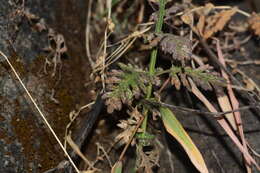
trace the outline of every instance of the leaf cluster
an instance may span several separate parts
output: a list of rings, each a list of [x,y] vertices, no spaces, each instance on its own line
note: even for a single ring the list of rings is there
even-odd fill
[[[223,80],[221,77],[219,77],[217,73],[210,72],[207,68],[207,72],[205,69],[194,69],[190,67],[186,67],[182,68],[183,67],[172,66],[170,69],[169,75],[171,80],[171,84],[177,88],[175,89],[180,89],[181,84],[182,84],[187,88],[189,88],[189,85],[187,80],[187,76],[192,78],[196,83],[199,86],[206,90],[212,90],[211,84],[219,82]]]
[[[146,86],[150,83],[154,85],[160,85],[160,81],[158,77],[154,76],[150,76],[149,73],[144,71],[137,67],[135,67],[129,64],[127,65],[120,63],[118,64],[120,68],[119,70],[113,70],[109,73],[107,74],[109,75],[106,81],[107,85],[107,90],[108,90],[103,96],[106,100],[107,109],[108,113],[112,113],[115,110],[121,110],[122,106],[122,104],[131,105],[134,99],[138,99],[146,94],[147,90]]]

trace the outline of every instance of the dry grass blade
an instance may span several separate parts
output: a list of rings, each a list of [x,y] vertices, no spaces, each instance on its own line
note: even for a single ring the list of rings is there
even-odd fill
[[[226,112],[227,111],[231,111],[232,109],[232,108],[231,104],[227,95],[223,93],[219,94],[217,94],[217,99],[222,111]],[[237,127],[236,122],[234,116],[234,114],[232,113],[228,113],[230,114],[225,114],[225,116],[230,124],[231,124],[232,128],[236,131],[237,131]]]
[[[110,65],[116,61],[130,48],[137,38],[144,34],[146,32],[150,30],[151,28],[152,27],[148,27],[140,31],[136,31],[131,34],[126,38],[123,39],[117,43],[116,44],[120,43],[120,46],[116,48],[117,49],[110,54],[110,55],[105,58],[105,68],[106,68]],[[101,71],[103,67],[102,66],[102,61],[98,61],[96,65],[95,64],[95,68],[94,72],[96,72]]]
[[[123,46],[123,47],[120,51],[119,50],[117,55],[115,55],[111,56],[110,59],[106,65],[106,67],[107,67],[119,59],[131,46],[134,42],[135,42],[136,38],[131,39],[133,40],[129,40],[129,42]]]
[[[256,166],[259,171],[260,169],[259,165],[258,165],[253,157],[249,154],[247,150],[245,150],[243,146],[237,137],[232,130],[229,125],[224,118],[219,118],[221,119],[217,119],[218,122],[228,135],[231,139],[236,145],[238,148],[247,158],[246,160],[248,160]],[[191,86],[191,89],[194,95],[201,101],[202,101],[205,106],[212,112],[217,112],[217,110],[215,108],[206,98],[200,91],[196,86],[194,82],[193,82],[191,78],[188,78],[189,81]],[[248,164],[250,164],[249,162]]]
[[[240,112],[235,112],[233,113],[234,117],[232,116],[236,122],[231,121],[237,126],[236,131],[238,130],[240,137],[241,138],[244,149],[248,152],[247,144],[246,144],[247,142],[244,135],[243,129],[241,116]],[[226,105],[230,105],[230,103],[231,102],[233,109],[238,109],[239,107],[239,103],[234,93],[230,84],[231,82],[227,74],[222,70],[221,71],[222,76],[226,79],[227,83],[227,88],[229,96],[230,102],[228,99],[229,104]],[[217,48],[218,56],[220,63],[222,63],[224,67],[226,67],[225,60],[221,49],[219,40],[217,40]],[[252,172],[251,171],[250,164],[251,163],[244,154],[244,158],[247,162],[246,161],[245,165],[248,173]],[[247,164],[248,162],[249,164],[249,165]]]
[[[78,173],[80,173],[79,169],[77,167],[73,161],[64,147],[56,134],[53,129],[50,125],[48,121],[42,112],[33,98],[22,81],[18,74],[14,68],[5,54],[1,51],[0,52],[0,53],[5,59],[11,68],[19,82],[25,91],[31,101],[40,115],[46,125],[51,132],[57,142],[63,151],[65,155],[66,155],[73,167],[76,171]]]
[[[107,62],[106,68],[107,67],[119,59],[130,47],[134,42],[136,39],[137,38],[144,34],[146,32],[150,30],[151,28],[152,27],[147,27],[149,28],[146,28],[140,31],[136,31],[131,34],[126,38],[120,41],[120,45],[115,51],[111,53],[112,54],[108,56],[106,60]]]
[[[207,173],[209,172],[207,168],[204,160],[200,152],[190,137],[184,129],[173,113],[170,109],[164,107],[160,107],[160,111],[162,118],[164,126],[169,134],[171,134],[181,145],[189,157],[191,161],[198,170],[202,173]]]

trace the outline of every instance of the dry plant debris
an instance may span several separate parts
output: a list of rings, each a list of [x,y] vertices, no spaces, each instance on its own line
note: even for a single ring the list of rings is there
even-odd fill
[[[254,31],[255,35],[260,36],[260,14],[253,13],[251,17],[248,19],[249,27]]]
[[[152,149],[154,150],[147,151],[143,151],[143,149],[138,147],[137,146],[137,151],[139,154],[139,158],[137,160],[138,165],[137,170],[138,170],[142,171],[140,172],[153,173],[152,168],[156,166],[159,166],[159,153],[157,148]]]
[[[234,37],[237,32],[245,32],[248,26],[243,26],[236,30],[230,22],[235,14],[239,13],[245,14],[235,7],[218,7],[211,4],[206,4],[205,6],[197,7],[190,5],[175,5],[166,10],[165,22],[170,25],[167,27],[180,27],[182,22],[186,24],[191,28],[185,27],[180,35],[169,33],[165,33],[147,34],[145,38],[151,43],[141,46],[138,50],[146,50],[159,48],[160,52],[165,54],[168,60],[170,60],[172,66],[168,69],[155,69],[153,75],[147,73],[144,68],[134,65],[118,63],[120,69],[114,69],[107,72],[106,85],[107,92],[102,97],[106,100],[107,110],[108,113],[112,113],[115,111],[122,111],[123,104],[128,108],[134,105],[138,106],[136,110],[143,106],[145,107],[140,100],[144,100],[150,85],[154,90],[154,98],[150,98],[155,101],[160,100],[160,94],[169,83],[177,89],[184,88],[195,94],[205,105],[211,111],[215,113],[216,109],[200,91],[197,87],[214,92],[219,101],[220,107],[226,112],[230,112],[227,116],[230,121],[233,113],[228,111],[234,110],[233,99],[231,103],[227,100],[235,98],[225,94],[225,89],[228,84],[230,92],[231,85],[229,80],[220,77],[220,71],[209,64],[205,64],[200,60],[194,62],[193,53],[199,54],[203,51],[198,44],[201,38],[204,40],[209,40],[216,36],[220,36],[221,44],[225,46],[223,49],[227,55],[234,48],[242,51],[239,47],[250,39],[250,36],[241,41]],[[234,129],[240,129],[240,134],[243,142],[243,147],[236,136],[230,131],[230,127],[222,117],[218,122],[223,128],[244,155],[248,164],[258,165],[248,152],[247,148],[244,144],[246,142],[240,127],[236,124],[233,118],[231,123]],[[128,120],[120,120],[118,126],[125,130],[116,137],[121,144],[125,144],[129,142],[138,121],[130,117]],[[142,141],[142,139],[154,139],[153,135],[141,130],[135,136],[134,144],[138,147],[143,146],[150,146],[153,144],[146,141]],[[196,158],[196,154],[188,152],[189,157],[197,168],[203,172],[208,172],[202,156]],[[143,151],[136,155],[144,160],[139,166],[144,167],[147,172],[152,172],[152,166],[149,166],[150,162]],[[231,34],[234,34],[233,37],[222,37],[220,30],[228,34],[227,29],[231,29]],[[200,39],[196,38],[190,41],[190,29],[197,34]],[[178,130],[174,129],[174,124],[171,128],[170,124],[167,129],[175,135],[175,130],[178,137]],[[154,13],[150,19],[158,22],[159,18],[158,13]],[[169,76],[161,87],[162,75]],[[211,49],[212,43],[203,42],[207,49]],[[185,140],[180,138],[181,145],[185,148]],[[234,45],[229,45],[228,39],[232,39]],[[154,108],[149,108],[152,113],[157,112]],[[157,94],[156,90],[159,85],[161,88]],[[168,23],[172,20],[179,21],[179,22]],[[160,54],[160,58],[166,57]],[[241,26],[240,22],[235,25]],[[177,19],[179,15],[181,20]],[[191,45],[196,42],[195,46]],[[237,105],[236,109],[240,109]]]
[[[130,139],[134,131],[136,126],[140,120],[142,116],[140,112],[136,109],[138,108],[134,108],[132,112],[128,112],[128,114],[131,116],[126,120],[120,120],[120,123],[117,124],[117,126],[124,130],[116,136],[115,139],[119,144],[120,145],[126,144]],[[132,141],[132,145],[136,144],[135,143],[135,141]]]
[[[239,109],[239,104],[232,89],[236,80],[232,73],[226,68],[225,62],[226,56],[232,56],[233,51],[239,50],[244,57],[248,51],[242,46],[253,37],[247,35],[248,26],[241,23],[233,23],[232,17],[238,13],[247,15],[249,28],[258,36],[260,35],[260,16],[254,12],[251,16],[235,7],[218,7],[210,3],[197,7],[189,1],[185,1],[181,4],[168,2],[174,4],[167,9],[160,8],[163,1],[148,1],[152,9],[157,9],[159,4],[160,12],[155,12],[150,16],[151,24],[140,24],[144,18],[145,12],[144,3],[140,1],[134,1],[127,14],[122,13],[129,2],[125,1],[114,1],[110,4],[98,1],[99,5],[92,11],[98,13],[92,16],[88,12],[88,27],[91,27],[91,22],[105,18],[105,31],[101,31],[99,25],[95,26],[104,38],[95,59],[88,49],[87,54],[97,62],[93,66],[93,74],[101,79],[103,91],[102,98],[105,102],[107,113],[112,114],[116,112],[128,113],[128,118],[118,120],[117,126],[122,130],[116,134],[114,140],[121,146],[126,146],[113,168],[109,157],[104,148],[102,148],[113,172],[122,172],[123,163],[122,159],[129,144],[136,148],[137,165],[135,169],[150,173],[152,173],[154,167],[159,168],[159,153],[153,142],[155,135],[151,134],[152,127],[148,122],[161,118],[165,129],[180,143],[197,169],[203,173],[207,173],[208,169],[199,151],[185,130],[175,117],[174,112],[159,104],[155,106],[145,102],[151,100],[156,103],[160,103],[161,93],[167,93],[166,87],[175,87],[177,92],[184,90],[188,91],[197,97],[196,102],[200,100],[209,111],[217,114],[218,111],[205,95],[203,91],[210,92],[215,98],[224,113],[219,116],[215,116],[217,122],[243,154],[248,173],[253,165],[260,169],[257,162],[248,151],[242,125],[240,114],[231,111]],[[27,11],[22,13],[31,23],[36,20],[35,26],[38,31],[48,30],[50,55],[46,58],[46,65],[54,65],[52,76],[55,75],[57,65],[61,65],[61,55],[67,51],[64,37],[50,28],[36,16]],[[159,61],[152,61],[148,72],[145,62],[135,66],[132,60],[131,51],[138,51],[152,49],[152,53]],[[236,83],[238,89],[250,90],[255,95],[255,103],[259,97],[259,86],[237,69],[232,69],[242,75],[243,82]],[[163,29],[165,33],[158,31],[148,34],[149,45],[140,45],[136,41],[142,42],[141,37],[153,27],[153,21],[157,24],[161,22],[166,24]],[[79,149],[68,135],[67,139],[84,161],[88,165],[94,169],[94,164],[87,160]],[[128,22],[132,14],[135,18],[134,20],[139,25],[134,27],[132,23]],[[218,63],[214,64],[210,61],[212,57],[216,57]],[[217,50],[214,44],[214,37],[218,37]],[[149,114],[157,115],[155,119],[149,120]],[[135,16],[134,7],[142,10]],[[238,33],[245,34],[246,38],[241,40]],[[125,29],[129,29],[125,36],[120,33]],[[160,60],[166,61],[167,65],[160,64]],[[111,13],[114,7],[117,14]],[[150,68],[156,64],[158,68]],[[90,38],[90,28],[87,33]],[[90,50],[90,43],[86,47]],[[237,64],[230,67],[237,68]],[[87,42],[92,42],[89,37]],[[234,131],[239,132],[237,136]],[[126,23],[119,23],[126,20]],[[240,83],[245,82],[245,86]],[[197,34],[194,37],[193,32]],[[225,120],[222,115],[226,116]],[[236,91],[240,94],[240,90]]]
[[[203,38],[207,39],[209,38],[215,33],[222,30],[226,24],[230,19],[236,12],[236,8],[235,8],[228,10],[224,10],[219,13],[218,13],[213,16],[212,16],[207,17],[206,22],[204,17],[204,21],[202,16],[202,19],[201,17],[198,24],[197,27],[201,34]],[[199,24],[204,22],[205,20],[206,24]],[[200,25],[204,25],[206,27],[204,27]]]
[[[45,49],[45,50],[50,52],[48,56],[46,58],[44,69],[44,70],[47,75],[47,65],[51,65],[55,66],[53,68],[52,76],[55,76],[55,74],[57,70],[57,67],[59,64],[60,70],[62,66],[61,55],[66,53],[67,51],[67,47],[65,43],[65,40],[63,35],[55,32],[54,30],[50,28],[48,31],[48,35],[49,47]],[[48,60],[51,59],[51,62]]]
[[[198,9],[195,14],[192,9],[181,16],[182,21],[190,26],[196,34],[204,38],[205,39],[207,39],[213,36],[216,32],[221,31],[230,20],[233,15],[237,13],[237,8],[233,8],[228,10],[222,10],[219,12],[216,11],[213,4],[209,3],[210,4],[207,4],[203,7]],[[197,24],[195,24],[195,19],[198,15],[198,19],[199,17]]]

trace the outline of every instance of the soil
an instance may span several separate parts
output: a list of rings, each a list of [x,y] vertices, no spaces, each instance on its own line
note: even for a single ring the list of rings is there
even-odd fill
[[[36,32],[24,17],[17,17],[12,21],[8,21],[6,16],[16,9],[17,5],[10,5],[9,1],[0,2],[0,50],[9,56],[25,84],[35,99],[61,141],[63,141],[66,127],[70,120],[69,115],[71,111],[87,104],[95,98],[93,91],[95,87],[90,78],[91,69],[86,57],[85,46],[85,25],[88,0],[50,0],[46,1],[36,0],[27,0],[24,5],[34,14],[45,20],[48,26],[64,36],[68,50],[67,54],[62,57],[62,64],[61,71],[52,78],[53,66],[47,67],[47,75],[44,71],[45,58],[46,54],[44,48],[48,47],[48,39],[47,32]],[[46,127],[38,113],[6,63],[1,57],[0,75],[0,172],[7,173],[37,173],[46,171],[56,166],[65,159],[62,151],[50,132]],[[194,116],[182,113],[176,113],[178,118],[202,153],[210,172],[233,173],[245,172],[241,155],[239,151],[213,118],[209,116]],[[160,160],[160,172],[176,172],[180,173],[197,172],[176,141],[164,132],[162,128],[152,129],[158,132],[157,141],[161,153]],[[100,143],[105,149],[109,148],[112,144],[117,131],[116,122],[119,118],[104,117],[99,121],[90,137],[88,142],[83,151],[90,160],[94,160],[96,156],[96,142]],[[247,140],[256,151],[260,154],[260,116],[249,111],[242,111],[243,123]],[[241,68],[260,85],[259,66],[252,65]],[[134,165],[134,159],[130,157],[134,149],[130,147],[127,159],[124,166],[125,172],[130,172]],[[105,160],[97,165],[105,172],[110,172],[109,163]],[[110,156],[112,163],[116,161],[122,148],[118,147]],[[256,47],[252,52],[252,59],[259,59],[260,51]],[[103,39],[98,37],[94,42],[93,50],[97,50],[99,46],[97,40]],[[178,94],[174,94],[174,90],[169,92],[176,98],[183,98]],[[237,1],[239,6],[246,6],[244,2]],[[75,124],[74,130],[82,118],[80,117]],[[13,41],[11,49],[7,39]],[[179,104],[185,103],[187,101],[179,99]],[[248,48],[256,44],[249,42]],[[84,110],[80,116],[86,115]],[[169,97],[170,102],[176,102]]]

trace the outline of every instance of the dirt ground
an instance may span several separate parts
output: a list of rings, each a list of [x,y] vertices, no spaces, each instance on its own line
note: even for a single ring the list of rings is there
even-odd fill
[[[61,57],[62,67],[57,70],[53,78],[53,66],[47,66],[47,73],[44,72],[45,57],[47,54],[44,48],[48,47],[48,32],[37,32],[23,16],[17,16],[11,22],[5,17],[16,9],[15,1],[9,1],[1,0],[0,7],[0,50],[10,57],[11,61],[17,69],[22,79],[44,113],[61,141],[64,141],[66,127],[70,120],[69,116],[70,112],[94,100],[95,96],[94,90],[96,87],[90,77],[91,69],[85,51],[85,26],[88,0],[50,0],[46,1],[36,0],[27,0],[24,5],[32,13],[45,20],[46,24],[57,32],[63,35],[68,49],[67,54]],[[46,171],[56,166],[65,159],[64,154],[50,132],[46,127],[38,113],[6,63],[1,57],[0,75],[0,172],[7,173],[37,173]],[[189,113],[178,112],[177,117],[200,150],[206,162],[210,173],[246,173],[240,151],[211,116],[193,116]],[[153,129],[158,134],[155,141],[159,147],[160,154],[160,169],[156,172],[165,173],[171,172],[182,173],[198,172],[176,141],[159,126]],[[119,129],[115,126],[119,119],[116,112],[114,117],[102,116],[91,134],[83,151],[90,160],[95,160],[97,152],[97,143],[101,144],[106,150],[112,145],[114,139]],[[246,138],[252,147],[260,154],[260,116],[248,110],[242,111],[243,124]],[[260,70],[259,65],[248,65],[239,67],[260,86]],[[250,51],[250,55],[247,60],[259,60],[260,56],[259,43],[249,42],[245,45]],[[125,172],[133,172],[134,160],[132,154],[134,147],[129,147],[124,167]],[[179,93],[174,93],[175,90],[168,90],[174,97],[166,97],[170,103],[175,103],[174,98],[179,99],[177,104],[182,105],[188,101]],[[123,148],[118,147],[112,151],[110,157],[112,163],[116,162]],[[98,35],[92,43],[92,50],[97,52],[102,36]],[[108,162],[104,160],[96,165],[105,172],[110,172]],[[245,10],[250,10],[247,3],[243,1],[231,2]],[[74,126],[74,131],[85,114],[87,109],[81,113]],[[13,41],[12,46],[5,40],[11,37]],[[201,104],[197,104],[202,110],[206,111]],[[142,53],[135,52],[138,56],[143,57]],[[253,167],[253,173],[258,171]],[[84,168],[82,162],[80,168]],[[103,115],[106,112],[104,107]],[[226,5],[230,5],[227,1]]]

